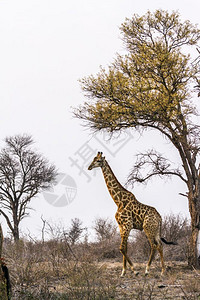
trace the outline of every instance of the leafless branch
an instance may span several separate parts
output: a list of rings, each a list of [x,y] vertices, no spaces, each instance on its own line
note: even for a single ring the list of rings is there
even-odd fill
[[[188,194],[186,193],[187,194],[179,193],[179,195],[183,196],[187,198],[188,198]]]
[[[55,180],[57,172],[54,165],[52,165],[41,155],[30,148],[33,142],[32,137],[27,135],[16,135],[18,136],[8,137],[5,139],[6,143],[6,147],[1,150],[0,155],[0,196],[1,212],[13,234],[15,239],[19,239],[19,232],[18,227],[20,222],[27,214],[27,206],[34,197],[36,195],[44,189],[50,187]]]
[[[159,153],[154,150],[150,150],[149,152],[143,153],[138,154],[136,162],[132,170],[129,175],[128,179],[128,183],[133,184],[136,182],[144,183],[152,177],[155,176],[170,176],[174,175],[180,177],[185,183],[186,181],[187,180],[183,177],[181,172],[179,168],[171,168],[171,163]]]

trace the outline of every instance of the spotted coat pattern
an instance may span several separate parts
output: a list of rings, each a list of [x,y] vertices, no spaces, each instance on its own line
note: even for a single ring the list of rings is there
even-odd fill
[[[155,208],[144,204],[140,203],[132,193],[124,188],[118,181],[108,163],[102,155],[102,152],[98,152],[97,156],[95,157],[93,161],[88,168],[90,170],[97,167],[101,167],[108,190],[111,196],[116,204],[118,208],[115,217],[119,227],[121,237],[121,241],[120,250],[123,255],[123,268],[121,276],[124,276],[126,272],[126,261],[130,264],[132,271],[137,275],[138,273],[134,271],[133,265],[131,260],[127,254],[127,243],[129,235],[131,229],[144,230],[145,233],[150,243],[151,249],[149,260],[147,264],[145,274],[148,274],[151,263],[154,257],[157,249],[160,255],[162,267],[162,275],[165,269],[163,257],[163,249],[161,241],[161,228],[162,220],[160,215]]]

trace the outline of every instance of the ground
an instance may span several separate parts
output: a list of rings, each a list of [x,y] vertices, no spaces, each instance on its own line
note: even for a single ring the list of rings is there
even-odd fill
[[[135,264],[135,269],[141,273],[136,277],[129,270],[124,278],[120,278],[117,280],[116,291],[116,299],[153,299],[157,300],[166,299],[186,299],[190,300],[195,299],[200,299],[200,272],[195,271],[188,268],[186,263],[181,263],[176,262],[172,263],[168,263],[167,271],[164,276],[160,276],[160,269],[158,264],[152,266],[150,274],[148,276],[144,276],[145,264]],[[121,263],[107,263],[106,266],[109,276],[118,278],[121,270]]]
[[[14,300],[36,299],[39,300],[67,300],[79,299],[90,300],[109,300],[113,299],[120,300],[130,299],[145,300],[180,300],[184,299],[189,300],[200,300],[200,271],[192,270],[188,268],[186,263],[182,262],[172,262],[168,263],[167,271],[162,277],[160,274],[160,267],[159,262],[154,262],[149,275],[147,276],[144,275],[145,267],[145,263],[135,263],[135,269],[140,273],[136,277],[129,268],[125,277],[120,278],[122,263],[113,261],[106,261],[95,263],[88,263],[73,265],[70,272],[65,272],[57,269],[58,277],[52,276],[39,281],[27,286],[24,286],[19,293],[19,287],[15,294]]]
[[[122,259],[121,255],[111,258],[105,258],[105,253],[99,244],[95,245],[89,245],[85,244],[72,247],[65,243],[53,240],[45,243],[21,242],[16,245],[11,243],[5,249],[6,259],[10,274],[12,286],[12,300],[109,300],[113,299],[120,300],[132,299],[139,300],[162,300],[166,299],[177,300],[200,300],[200,270],[189,269],[186,261],[172,261],[168,259],[165,261],[167,268],[166,272],[162,277],[159,257],[158,255],[153,262],[148,276],[144,275],[145,271],[146,259],[141,262],[133,259],[135,270],[140,273],[136,277],[128,265],[126,274],[122,279],[120,276],[122,269]],[[109,251],[109,255],[114,255],[119,252],[113,252]],[[104,259],[100,254],[104,253]]]

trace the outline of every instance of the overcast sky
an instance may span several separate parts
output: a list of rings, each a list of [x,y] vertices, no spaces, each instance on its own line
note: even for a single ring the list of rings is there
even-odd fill
[[[72,117],[72,107],[76,107],[86,100],[81,92],[78,79],[88,75],[97,73],[100,65],[105,66],[111,63],[117,52],[123,51],[123,45],[120,39],[119,27],[126,17],[130,17],[135,13],[140,15],[145,14],[147,10],[166,9],[170,12],[178,9],[183,19],[188,19],[195,24],[199,22],[200,1],[196,0],[167,1],[143,0],[138,1],[128,0],[76,0],[72,1],[62,0],[0,0],[0,91],[1,109],[0,126],[0,147],[3,147],[5,136],[27,133],[33,136],[35,143],[34,147],[58,167],[65,181],[54,189],[49,196],[43,194],[32,200],[31,205],[30,217],[23,221],[20,228],[22,232],[28,232],[36,237],[40,238],[42,225],[41,216],[50,222],[69,224],[71,219],[76,217],[81,219],[84,225],[90,227],[95,217],[108,217],[114,220],[116,207],[108,193],[100,170],[95,173],[87,171],[87,167],[97,150],[103,151],[118,179],[124,184],[134,160],[134,156],[138,151],[153,148],[163,153],[167,153],[171,159],[179,159],[174,150],[157,132],[145,133],[144,137],[140,137],[133,132],[128,132],[128,136],[122,136],[108,144],[102,136],[94,137],[81,126],[81,122]],[[178,195],[179,191],[185,193],[186,188],[177,178],[172,181],[160,180],[153,180],[145,187],[138,184],[133,191],[139,201],[156,207],[159,212],[163,215],[173,212],[188,216],[187,199]],[[56,206],[60,200],[51,198],[59,193],[71,202],[60,207]],[[84,150],[88,151],[84,159],[80,155]],[[5,234],[7,227],[0,216]],[[66,194],[65,188],[71,185],[74,189],[68,189]]]

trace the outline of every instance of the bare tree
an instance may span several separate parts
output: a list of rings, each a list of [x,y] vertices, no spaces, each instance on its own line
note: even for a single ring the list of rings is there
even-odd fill
[[[115,235],[117,230],[117,226],[110,220],[106,218],[96,218],[94,222],[94,226],[93,227],[97,236],[98,241],[100,241],[100,242],[104,240],[113,238]]]
[[[43,190],[49,188],[54,181],[57,173],[55,166],[51,164],[40,154],[32,150],[30,147],[33,143],[32,137],[28,135],[17,135],[12,137],[8,137],[5,139],[6,147],[1,150],[0,155],[0,212],[4,217],[15,241],[19,240],[19,224],[24,217],[28,215],[27,211],[28,205],[34,196],[35,196]]]

